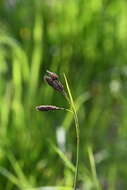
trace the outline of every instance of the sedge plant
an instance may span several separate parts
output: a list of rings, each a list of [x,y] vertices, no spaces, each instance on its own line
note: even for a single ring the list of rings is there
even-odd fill
[[[79,144],[80,140],[79,135],[79,125],[78,118],[75,106],[69,85],[65,73],[64,76],[65,81],[67,92],[67,94],[63,86],[59,79],[59,76],[55,73],[50,71],[46,71],[48,75],[46,75],[44,76],[44,80],[55,90],[59,92],[65,97],[69,104],[70,108],[68,109],[65,108],[52,105],[44,105],[36,106],[36,110],[41,111],[48,111],[59,110],[63,110],[71,112],[73,115],[75,124],[76,136],[76,156],[75,173],[73,186],[73,190],[76,190],[77,186],[78,175],[79,161]]]

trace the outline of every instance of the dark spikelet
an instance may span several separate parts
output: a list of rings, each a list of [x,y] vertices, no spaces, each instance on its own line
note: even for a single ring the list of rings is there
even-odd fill
[[[57,74],[53,72],[46,70],[48,71],[46,71],[51,78],[53,80],[57,80],[59,78]]]
[[[56,90],[60,92],[63,92],[64,91],[64,87],[63,86],[59,80],[54,80],[50,77],[46,76],[44,76],[44,80],[52,87]]]
[[[59,107],[51,105],[39,105],[41,106],[36,106],[36,110],[39,111],[47,111],[60,110],[64,110],[64,108]]]
[[[49,85],[53,87],[53,81],[51,77],[45,75],[44,77],[44,81],[49,84]]]
[[[64,88],[60,81],[56,80],[55,81],[54,79],[53,84],[54,89],[55,89],[60,92],[64,91]]]

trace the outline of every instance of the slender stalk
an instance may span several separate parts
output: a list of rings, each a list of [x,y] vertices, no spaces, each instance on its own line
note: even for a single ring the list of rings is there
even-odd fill
[[[74,179],[74,186],[73,184],[74,190],[76,190],[77,183],[78,177],[79,160],[79,146],[80,142],[79,133],[79,125],[78,118],[75,106],[71,93],[68,83],[67,79],[65,75],[64,73],[64,77],[66,85],[68,91],[69,99],[67,95],[65,97],[69,103],[71,107],[72,112],[73,112],[75,124],[76,136],[76,167]]]
[[[76,190],[76,188],[78,176],[79,161],[79,145],[80,141],[79,136],[79,124],[77,114],[78,113],[74,112],[74,116],[76,131],[77,140],[76,145],[77,143],[76,147],[77,151],[76,149],[76,169],[74,181],[74,190]]]

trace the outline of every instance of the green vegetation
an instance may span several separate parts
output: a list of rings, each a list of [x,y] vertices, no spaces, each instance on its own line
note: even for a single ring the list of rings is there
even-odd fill
[[[44,83],[43,78],[46,70],[55,72],[60,76],[60,80],[66,88],[63,72],[66,75],[72,94],[76,111],[78,115],[80,127],[80,142],[79,163],[78,190],[127,190],[127,184],[127,92],[127,12],[127,2],[124,0],[119,1],[85,0],[29,0],[25,1],[7,0],[0,0],[0,104],[0,190],[72,190],[74,179],[76,155],[76,135],[74,125],[73,114],[65,111],[43,112],[37,112],[35,107],[42,104],[54,105],[68,109],[68,104],[61,94],[54,92],[54,90]]]

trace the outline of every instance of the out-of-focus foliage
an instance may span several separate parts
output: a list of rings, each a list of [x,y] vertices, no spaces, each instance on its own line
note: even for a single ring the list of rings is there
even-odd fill
[[[63,73],[66,73],[75,101],[78,113],[80,125],[80,154],[79,177],[79,190],[89,190],[96,189],[96,181],[101,185],[100,189],[119,190],[126,190],[127,188],[127,125],[127,11],[127,2],[123,0],[42,0],[1,0],[0,3],[0,189],[9,190],[19,189],[24,190],[41,187],[42,190],[53,190],[67,190],[70,185],[72,187],[75,168],[75,154],[76,148],[74,123],[71,113],[67,113],[62,111],[42,113],[36,112],[35,106],[43,104],[51,104],[67,108],[68,106],[65,99],[59,93],[55,92],[43,82],[43,77],[45,73],[46,69],[53,71],[59,74],[62,81],[64,84]]]

